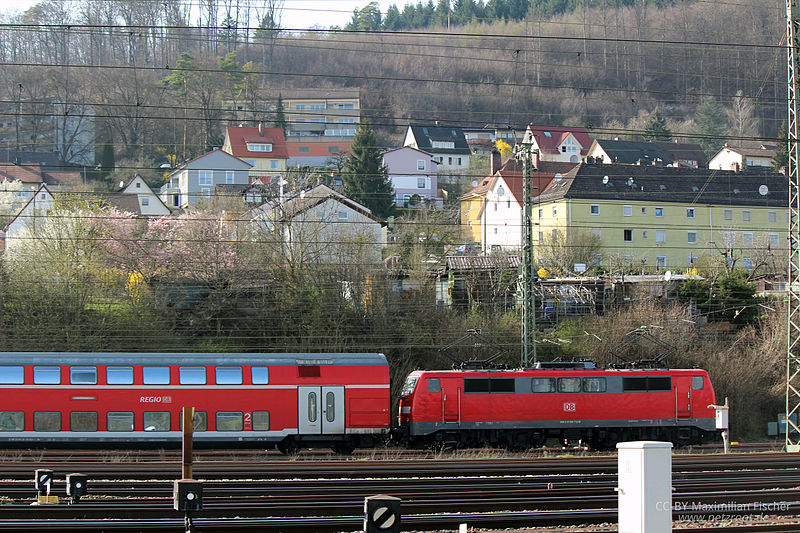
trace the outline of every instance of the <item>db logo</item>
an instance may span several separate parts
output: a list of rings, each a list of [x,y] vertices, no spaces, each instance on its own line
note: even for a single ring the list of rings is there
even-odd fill
[[[575,412],[576,410],[576,404],[572,402],[565,402],[563,405],[563,410],[566,412]]]

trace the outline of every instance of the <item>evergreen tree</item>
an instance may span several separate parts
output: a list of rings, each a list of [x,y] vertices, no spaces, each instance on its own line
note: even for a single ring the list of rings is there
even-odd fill
[[[648,121],[645,125],[643,135],[644,140],[649,142],[656,141],[670,141],[672,138],[672,134],[666,123],[666,119],[657,107],[650,115]]]
[[[388,177],[386,167],[382,165],[382,156],[381,151],[377,145],[377,137],[369,124],[365,121],[360,126],[356,133],[351,146],[352,154],[346,160],[342,177],[345,195],[357,202],[369,208],[375,215],[385,218],[390,215],[393,207],[393,199],[394,193],[392,185]]]
[[[777,144],[774,156],[772,160],[773,168],[775,171],[779,171],[783,168],[788,169],[789,156],[788,151],[788,131],[787,122],[783,121],[779,129],[777,137]]]
[[[699,138],[699,143],[707,156],[711,157],[723,146],[723,134],[725,130],[726,124],[724,113],[722,109],[713,97],[707,96],[702,98],[696,110],[695,118],[696,128],[695,133]]]
[[[114,171],[116,166],[114,148],[110,141],[103,144],[100,158],[99,169],[102,177],[105,179]]]
[[[282,101],[282,96],[280,93],[275,107],[274,118],[274,122],[273,127],[282,129],[284,136],[286,136],[287,126],[283,102]]]

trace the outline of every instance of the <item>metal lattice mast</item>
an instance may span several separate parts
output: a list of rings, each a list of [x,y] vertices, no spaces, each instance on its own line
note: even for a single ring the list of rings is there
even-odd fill
[[[786,399],[786,451],[800,452],[800,428],[797,417],[800,410],[800,187],[798,139],[797,119],[798,115],[797,86],[798,64],[798,19],[797,0],[786,0],[787,12],[788,85],[788,166],[789,188],[789,252],[788,281],[789,288]]]
[[[522,224],[521,237],[522,261],[520,277],[520,285],[523,297],[522,314],[522,344],[521,362],[524,369],[537,362],[536,349],[535,298],[534,290],[535,272],[533,241],[532,205],[533,201],[533,171],[531,159],[532,142],[522,144],[523,168],[523,206],[521,220]]]

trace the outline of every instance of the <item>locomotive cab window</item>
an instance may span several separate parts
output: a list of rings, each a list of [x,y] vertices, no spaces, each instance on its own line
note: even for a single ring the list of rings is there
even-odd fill
[[[207,412],[201,411],[195,411],[193,417],[193,431],[208,431],[208,423]],[[179,424],[179,429],[182,430],[183,428],[182,422],[183,422],[182,416],[178,416]]]
[[[34,384],[60,384],[61,382],[60,367],[40,366],[34,368]]]
[[[648,391],[672,391],[671,377],[647,377],[647,385]]]
[[[170,430],[170,412],[145,412],[143,415],[143,425],[145,431],[154,431],[158,432]]]
[[[643,377],[623,377],[623,392],[642,391],[647,391],[647,378]]]
[[[61,431],[61,412],[56,412],[38,411],[34,413],[34,431]]]
[[[20,366],[0,366],[0,384],[24,384],[24,367]]]
[[[142,368],[143,378],[143,384],[170,384],[170,378],[169,367],[163,366],[154,367],[146,366]]]
[[[89,432],[97,431],[98,427],[98,412],[70,412],[70,431],[91,431]]]
[[[489,378],[464,378],[464,393],[487,393],[490,391],[489,386]]]
[[[551,393],[556,391],[555,380],[554,378],[532,378],[531,389],[533,393]]]
[[[591,377],[589,378],[583,378],[583,392],[606,392],[606,378],[602,377]]]
[[[252,384],[269,384],[269,374],[268,367],[251,367],[251,372]]]
[[[414,390],[418,380],[418,376],[409,376],[406,380],[400,392],[401,396],[404,396],[412,394]]]
[[[110,385],[128,385],[133,384],[134,380],[132,367],[123,367],[111,366],[106,368],[106,383]]]
[[[704,381],[703,376],[693,376],[692,379],[692,390],[703,390],[704,386]]]
[[[0,431],[24,431],[24,411],[0,411]]]
[[[216,412],[216,431],[242,431],[243,427],[243,416],[242,412]]]
[[[134,430],[134,412],[107,412],[107,430],[111,432],[129,432]]]
[[[240,385],[243,383],[242,378],[242,367],[217,367],[215,370],[215,378],[216,384],[236,385]]]
[[[206,367],[179,367],[179,383],[183,385],[201,385],[206,384]]]
[[[97,384],[97,371],[96,367],[82,366],[77,366],[73,367],[70,367],[70,384],[91,385]]]
[[[441,383],[439,378],[430,378],[427,380],[428,388],[428,393],[437,393],[441,392]]]
[[[515,382],[514,378],[491,378],[490,381],[490,392],[495,393],[515,393]]]
[[[581,378],[575,377],[566,377],[562,378],[558,378],[558,392],[565,393],[573,393],[581,391]]]

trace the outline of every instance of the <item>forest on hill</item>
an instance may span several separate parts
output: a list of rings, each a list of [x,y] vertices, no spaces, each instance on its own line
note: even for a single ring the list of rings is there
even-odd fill
[[[652,111],[659,108],[676,139],[691,140],[701,138],[711,122],[719,135],[732,140],[774,138],[786,114],[786,57],[783,4],[777,0],[746,4],[678,0],[660,3],[641,0],[609,0],[576,3],[575,8],[553,16],[538,15],[531,9],[521,21],[478,22],[398,32],[312,30],[289,32],[280,28],[280,5],[268,3],[232,11],[229,3],[205,0],[198,20],[190,20],[190,5],[181,0],[153,2],[82,0],[69,4],[56,0],[46,0],[21,15],[7,16],[0,38],[0,55],[5,75],[0,83],[0,99],[8,127],[15,120],[47,121],[46,102],[65,102],[64,113],[72,116],[90,114],[98,119],[97,136],[112,145],[118,161],[145,171],[163,156],[191,157],[220,144],[225,124],[271,122],[275,117],[268,104],[298,88],[361,88],[362,113],[377,129],[385,146],[398,145],[408,121],[436,121],[468,127],[491,125],[523,128],[529,123],[588,127],[596,137],[637,134]],[[698,117],[698,107],[703,102],[712,104],[714,114]],[[233,101],[245,110],[236,117],[229,111]]]

